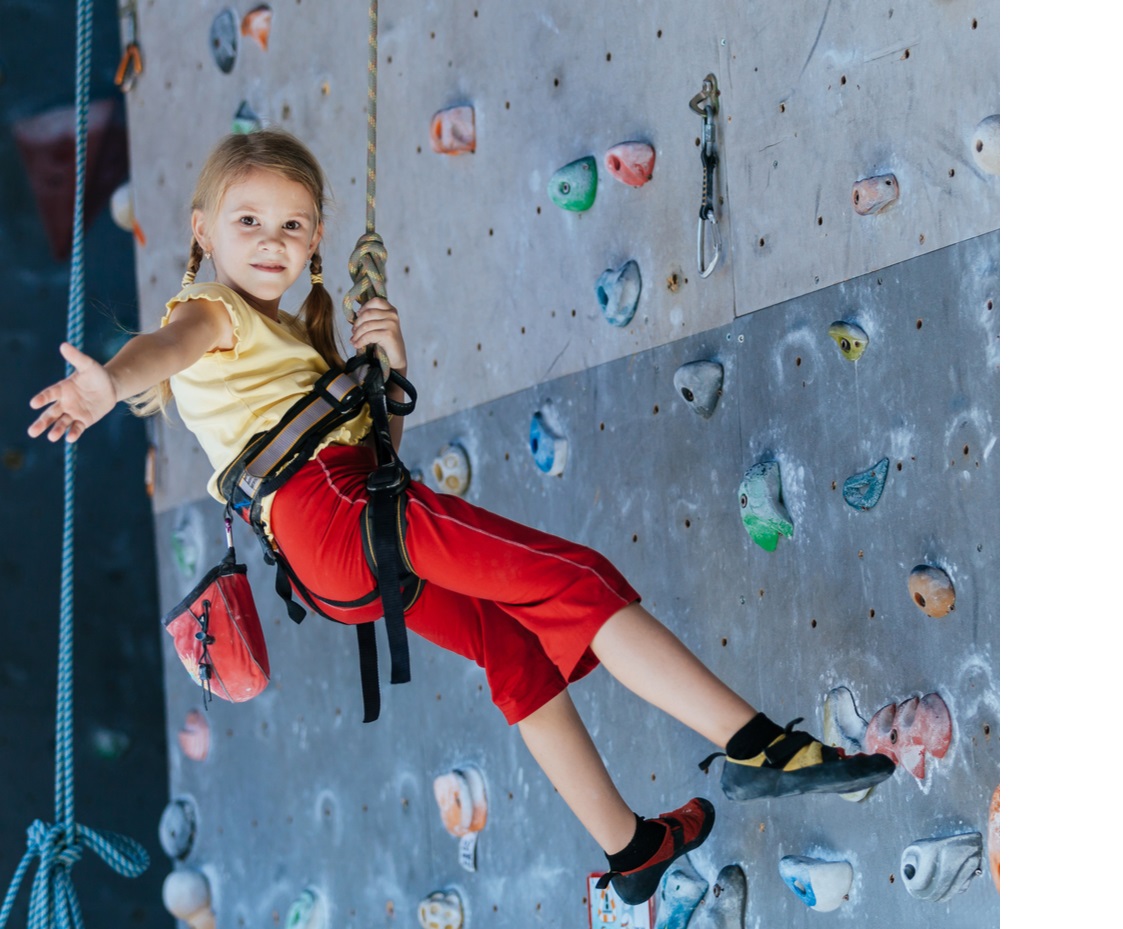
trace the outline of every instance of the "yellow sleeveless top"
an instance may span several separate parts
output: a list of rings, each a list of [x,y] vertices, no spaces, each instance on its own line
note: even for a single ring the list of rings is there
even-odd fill
[[[272,428],[298,398],[309,392],[328,365],[318,352],[307,343],[301,320],[281,310],[278,323],[251,307],[241,296],[220,283],[197,283],[187,286],[169,302],[160,326],[167,325],[177,305],[198,298],[222,303],[230,314],[234,335],[233,349],[207,352],[199,360],[169,380],[180,416],[199,442],[215,472],[206,488],[215,499],[224,502],[218,490],[218,476],[254,435]],[[366,408],[327,436],[315,452],[330,444],[357,445],[368,432],[372,423]],[[262,514],[267,518],[268,500]]]

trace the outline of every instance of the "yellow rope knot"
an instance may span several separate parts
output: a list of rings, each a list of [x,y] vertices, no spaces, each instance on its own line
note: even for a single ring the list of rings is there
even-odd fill
[[[354,283],[343,299],[345,313],[348,319],[353,321],[358,310],[363,304],[373,297],[386,298],[386,275],[385,268],[387,257],[386,248],[380,235],[370,231],[359,238],[348,263],[348,269]]]

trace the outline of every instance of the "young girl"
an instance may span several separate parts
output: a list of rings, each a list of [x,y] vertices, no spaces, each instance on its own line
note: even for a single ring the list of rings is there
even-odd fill
[[[724,749],[723,793],[736,800],[814,792],[849,792],[873,785],[892,774],[893,762],[881,755],[846,756],[797,730],[779,727],[717,679],[680,641],[641,606],[639,596],[613,566],[596,551],[542,533],[416,483],[406,489],[406,559],[427,585],[405,616],[408,628],[443,647],[474,660],[485,669],[493,699],[573,812],[605,851],[612,885],[626,902],[647,900],[674,859],[702,844],[713,826],[714,807],[702,797],[650,820],[633,813],[616,789],[565,688],[601,663],[626,687]],[[218,499],[217,475],[253,436],[272,427],[330,366],[341,367],[331,301],[320,276],[324,180],[320,166],[305,146],[283,131],[230,135],[213,150],[201,173],[192,205],[192,244],[183,290],[170,301],[159,331],[135,336],[104,366],[65,343],[60,351],[75,371],[30,400],[41,412],[28,434],[73,442],[123,399],[143,414],[163,408],[171,395],[216,472],[207,489]],[[342,602],[360,598],[372,588],[359,530],[375,453],[362,443],[371,421],[365,410],[330,434],[310,461],[266,501],[261,518],[294,574],[308,586]],[[350,345],[356,351],[380,345],[394,370],[405,376],[408,362],[397,309],[378,297],[363,304],[351,326]],[[312,290],[297,317],[280,310],[281,298],[310,263]],[[378,600],[335,617],[356,624],[382,616]],[[192,283],[203,259],[213,261],[214,283]],[[395,447],[401,439],[401,421],[390,427]]]

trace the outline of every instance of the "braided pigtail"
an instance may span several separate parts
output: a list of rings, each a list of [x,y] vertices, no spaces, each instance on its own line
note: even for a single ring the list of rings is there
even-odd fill
[[[196,239],[192,238],[187,268],[181,283],[181,287],[186,287],[194,283],[196,275],[201,265],[204,255],[203,250]]]
[[[341,369],[345,365],[338,348],[338,336],[334,321],[334,307],[332,299],[323,282],[322,258],[317,250],[311,257],[309,268],[312,284],[311,290],[299,312],[307,333],[309,342],[331,367]]]

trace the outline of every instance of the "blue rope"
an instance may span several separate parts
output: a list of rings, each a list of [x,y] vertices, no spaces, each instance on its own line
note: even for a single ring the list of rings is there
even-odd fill
[[[73,627],[74,493],[77,444],[66,442],[64,460],[64,513],[60,599],[60,623],[57,689],[55,774],[55,825],[48,825],[37,819],[28,829],[28,847],[16,870],[0,912],[0,929],[5,927],[23,879],[34,858],[41,860],[32,884],[28,918],[29,929],[83,929],[83,920],[69,872],[86,846],[125,877],[136,877],[148,867],[148,853],[133,839],[110,832],[99,832],[74,822],[73,685]],[[85,287],[84,244],[84,212],[92,37],[92,0],[77,0],[77,21],[75,194],[66,340],[79,349],[83,348]],[[73,370],[68,363],[67,376]]]

